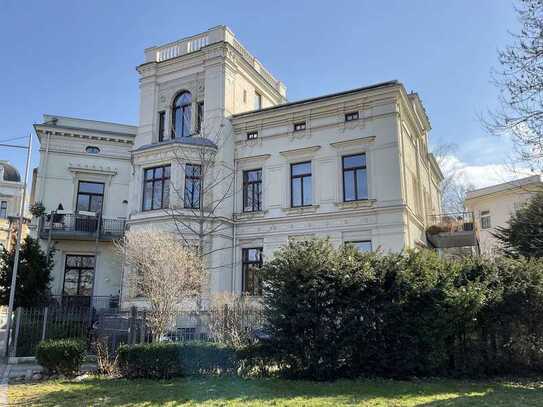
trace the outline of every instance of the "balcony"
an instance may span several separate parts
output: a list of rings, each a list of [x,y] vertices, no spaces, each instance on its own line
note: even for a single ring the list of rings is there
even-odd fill
[[[39,236],[43,239],[48,239],[50,235],[52,240],[88,240],[111,241],[121,238],[124,234],[125,226],[125,219],[112,219],[102,218],[77,214],[64,214],[54,213],[56,214],[45,215],[40,218],[39,223]]]
[[[449,248],[455,248],[477,246],[478,244],[473,213],[471,212],[461,212],[457,213],[453,213],[434,215],[430,217],[430,225],[426,231],[426,235],[427,239],[433,247],[442,249]]]

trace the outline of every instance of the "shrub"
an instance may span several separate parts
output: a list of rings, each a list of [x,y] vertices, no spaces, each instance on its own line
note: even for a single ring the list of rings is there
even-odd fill
[[[36,349],[36,356],[38,363],[50,372],[55,373],[59,373],[69,377],[76,375],[79,371],[85,356],[85,347],[82,341],[71,339],[58,339],[54,340],[46,340],[39,343]]]
[[[179,345],[170,343],[147,343],[149,344],[124,345],[120,347],[118,353],[119,367],[123,376],[130,378],[159,378],[163,379],[181,375],[181,367],[179,361]]]
[[[250,347],[242,353],[245,371],[259,370],[265,363],[286,376],[319,379],[333,379],[343,376],[377,375],[387,377],[438,376],[481,376],[543,372],[543,261],[501,258],[493,261],[482,258],[444,259],[430,251],[411,251],[400,254],[361,254],[351,247],[335,249],[326,241],[313,241],[290,243],[261,268],[261,276],[264,286],[264,310],[269,337]]]
[[[184,342],[179,345],[179,358],[182,368],[183,375],[202,375],[225,374],[231,374],[236,372],[238,367],[238,363],[236,351],[233,347],[211,342]]]
[[[183,343],[155,343],[132,345],[124,345],[120,347],[118,354],[119,367],[123,376],[130,378],[166,378],[184,375],[230,374],[236,372],[238,365],[235,348],[208,342],[185,342]]]

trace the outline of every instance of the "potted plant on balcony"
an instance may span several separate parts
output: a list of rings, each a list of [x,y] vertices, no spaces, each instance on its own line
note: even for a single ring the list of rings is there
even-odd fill
[[[34,217],[38,218],[42,217],[45,213],[46,212],[46,208],[45,207],[41,201],[37,202],[36,202],[31,205],[29,211],[32,215]]]

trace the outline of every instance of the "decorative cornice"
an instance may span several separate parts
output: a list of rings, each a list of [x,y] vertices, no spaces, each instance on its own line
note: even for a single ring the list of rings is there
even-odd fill
[[[70,172],[77,173],[87,173],[104,175],[112,177],[118,173],[117,169],[112,169],[111,167],[107,167],[87,165],[81,165],[70,163],[69,164],[68,168]]]
[[[315,146],[314,146],[296,149],[284,151],[280,152],[281,155],[286,158],[295,158],[314,154],[322,147],[319,145]]]
[[[369,137],[364,137],[353,139],[342,141],[330,143],[330,145],[334,148],[339,150],[357,146],[361,143],[371,143],[375,141],[376,137],[374,136],[367,136]]]

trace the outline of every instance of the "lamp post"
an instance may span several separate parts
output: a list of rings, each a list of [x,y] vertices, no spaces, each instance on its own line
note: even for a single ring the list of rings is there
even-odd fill
[[[27,150],[27,155],[25,171],[23,192],[21,197],[19,214],[17,234],[15,253],[10,288],[10,292],[7,316],[6,329],[6,334],[4,354],[6,358],[8,358],[11,322],[13,311],[15,296],[17,275],[19,260],[21,241],[21,237],[24,214],[24,206],[25,204],[28,174],[30,163],[32,144],[32,134],[30,133],[27,147],[23,146],[4,144],[0,144],[0,146],[25,149]]]

